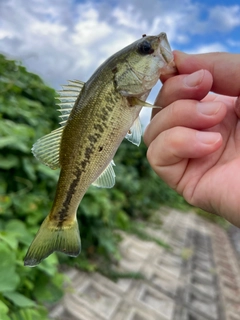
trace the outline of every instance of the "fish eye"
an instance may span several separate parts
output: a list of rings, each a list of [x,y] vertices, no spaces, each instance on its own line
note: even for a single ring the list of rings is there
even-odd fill
[[[154,50],[151,45],[150,42],[149,42],[145,40],[146,41],[141,42],[138,47],[138,51],[140,54],[144,54],[145,55],[150,54],[154,52]]]

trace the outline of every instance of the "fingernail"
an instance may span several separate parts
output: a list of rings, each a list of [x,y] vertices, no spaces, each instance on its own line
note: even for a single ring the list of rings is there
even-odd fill
[[[200,84],[202,80],[204,74],[204,70],[200,70],[198,71],[193,73],[185,77],[184,80],[185,84],[190,87],[194,87]]]
[[[196,138],[201,142],[205,144],[213,144],[217,142],[217,141],[221,139],[221,134],[217,132],[211,132],[197,131],[196,134]]]
[[[198,112],[199,112],[205,115],[213,115],[217,113],[221,107],[221,103],[219,102],[201,102],[197,104],[197,108]]]

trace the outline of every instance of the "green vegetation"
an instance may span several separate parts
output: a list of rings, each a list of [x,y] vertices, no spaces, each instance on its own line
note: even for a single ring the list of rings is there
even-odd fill
[[[98,270],[104,272],[109,271],[116,279],[117,275],[110,266],[121,259],[118,249],[118,245],[121,238],[117,230],[121,229],[147,239],[140,221],[151,221],[151,214],[162,204],[181,207],[185,206],[184,201],[165,185],[153,172],[150,168],[145,157],[146,149],[143,143],[138,149],[127,141],[124,141],[115,158],[117,179],[116,186],[110,190],[90,187],[82,202],[78,212],[78,217],[82,241],[82,254],[77,258],[70,258],[61,254],[54,254],[34,268],[23,267],[23,259],[28,247],[44,218],[50,209],[55,190],[59,172],[53,171],[40,163],[34,158],[30,151],[32,144],[40,137],[58,127],[58,113],[55,104],[55,91],[45,85],[38,76],[30,73],[22,66],[15,62],[7,60],[4,56],[0,55],[0,257],[0,320],[48,319],[46,306],[58,300],[63,294],[62,285],[64,280],[62,274],[58,271],[59,263],[74,266],[87,271]],[[138,273],[124,276],[139,277]],[[159,241],[159,245],[167,245]],[[103,268],[106,264],[109,269]]]

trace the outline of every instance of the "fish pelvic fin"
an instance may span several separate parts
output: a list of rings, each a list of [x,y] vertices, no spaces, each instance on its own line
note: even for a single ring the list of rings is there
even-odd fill
[[[48,215],[43,222],[39,230],[31,244],[24,259],[24,265],[26,266],[33,267],[37,265],[44,259],[54,252],[58,251],[74,257],[78,256],[81,250],[81,243],[79,231],[78,224],[76,219],[71,223],[66,224],[66,222],[59,226],[55,226],[50,220]]]

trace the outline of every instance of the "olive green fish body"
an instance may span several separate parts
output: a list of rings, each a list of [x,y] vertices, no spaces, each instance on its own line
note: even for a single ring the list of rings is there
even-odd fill
[[[33,153],[39,160],[54,169],[60,166],[61,170],[55,197],[51,211],[44,221],[30,247],[24,261],[27,266],[35,266],[54,251],[60,251],[74,257],[79,254],[81,245],[76,216],[77,209],[82,198],[91,184],[101,187],[110,187],[114,185],[115,177],[112,160],[120,144],[124,137],[138,145],[140,141],[140,128],[138,115],[151,89],[157,81],[161,73],[171,73],[175,72],[172,53],[165,34],[161,34],[154,37],[144,37],[123,49],[111,57],[102,64],[85,84],[77,81],[71,81],[61,93],[60,104],[63,121],[62,126],[43,138],[39,139],[33,147]]]
[[[60,153],[60,161],[61,171],[54,203],[53,210],[50,214],[50,218],[61,224],[62,219],[67,219],[74,220],[79,203],[87,190],[90,184],[93,183],[111,161],[123,139],[134,121],[137,118],[142,106],[131,108],[127,99],[118,93],[116,94],[112,79],[111,80],[110,75],[102,78],[109,79],[107,83],[100,81],[99,87],[100,91],[99,96],[93,96],[89,99],[85,100],[85,106],[78,107],[84,98],[84,95],[74,107],[63,132]],[[87,89],[91,91],[91,86]],[[87,107],[91,105],[91,110]]]

